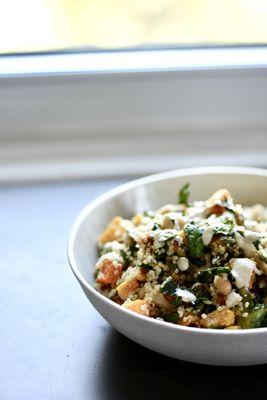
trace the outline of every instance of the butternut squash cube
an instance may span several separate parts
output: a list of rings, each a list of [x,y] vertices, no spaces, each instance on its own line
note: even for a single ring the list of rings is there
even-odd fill
[[[130,310],[146,316],[149,316],[149,305],[145,300],[141,300],[139,299],[122,305],[125,309],[126,308]]]
[[[133,280],[127,280],[123,282],[116,288],[119,296],[122,300],[126,300],[130,293],[137,289],[139,285],[138,281],[135,279],[131,279]]]

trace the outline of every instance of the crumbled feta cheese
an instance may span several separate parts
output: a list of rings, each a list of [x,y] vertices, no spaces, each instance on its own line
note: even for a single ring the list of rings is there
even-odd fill
[[[120,251],[125,249],[125,245],[116,241],[112,241],[104,244],[104,250],[108,252],[115,252],[119,253]]]
[[[258,275],[262,275],[263,272],[260,270],[255,266],[255,273]]]
[[[235,235],[235,239],[238,247],[243,250],[246,256],[249,257],[256,251],[256,249],[253,243],[256,239],[252,240],[250,236],[245,237],[240,234],[241,233],[236,232]]]
[[[247,239],[248,240],[254,242],[260,238],[261,236],[262,235],[258,232],[255,232],[250,230],[246,230],[244,233],[244,235]]]
[[[239,294],[233,291],[228,296],[226,300],[226,306],[229,308],[235,307],[236,306],[241,302],[242,298]]]
[[[178,267],[180,271],[186,271],[189,267],[189,260],[185,257],[180,257],[178,260]]]
[[[179,308],[178,306],[177,312],[180,318],[182,318],[184,315],[184,309],[181,305]]]
[[[175,212],[171,212],[169,213],[164,215],[163,221],[164,229],[169,228],[177,227],[177,225],[180,226],[178,222],[178,218],[182,215],[179,213]]]
[[[208,226],[204,231],[203,235],[202,236],[202,241],[205,246],[208,246],[210,243],[212,239],[213,235],[213,228],[212,226]]]
[[[205,208],[204,207],[204,203],[202,202],[196,202],[195,201],[194,206],[189,207],[187,210],[187,216],[189,216],[191,218],[202,217]]]
[[[175,292],[177,296],[181,297],[183,302],[190,302],[194,303],[196,300],[196,296],[192,293],[186,290],[185,290],[178,288],[177,288]]]
[[[124,262],[121,256],[118,253],[114,252],[110,252],[105,254],[99,258],[96,264],[96,268],[99,268],[103,261],[107,260],[111,261],[116,267],[116,264]]]
[[[153,234],[154,242],[153,246],[155,250],[162,248],[167,240],[171,239],[175,237],[175,240],[180,244],[182,243],[182,239],[179,235],[178,237],[178,231],[175,229],[166,229],[162,230],[156,230],[152,232],[151,233],[152,236]]]
[[[116,295],[117,292],[116,289],[111,289],[111,290],[108,295],[109,298],[111,298]]]
[[[238,258],[233,260],[231,273],[235,279],[237,288],[241,288],[244,287],[249,288],[252,275],[252,274],[255,270],[256,264],[253,260],[246,258]]]

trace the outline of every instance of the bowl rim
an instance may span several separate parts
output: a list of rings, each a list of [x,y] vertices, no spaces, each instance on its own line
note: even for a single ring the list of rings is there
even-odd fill
[[[267,333],[267,327],[235,330],[188,327],[180,325],[176,325],[139,314],[124,308],[106,297],[96,290],[82,275],[76,262],[74,254],[74,245],[80,226],[86,217],[96,208],[102,203],[115,196],[128,190],[145,184],[170,178],[181,177],[189,175],[218,174],[239,174],[260,176],[267,177],[267,170],[260,168],[231,166],[209,166],[205,167],[200,167],[177,169],[150,175],[127,182],[112,189],[99,196],[90,202],[77,216],[72,226],[67,244],[67,255],[69,264],[71,269],[81,286],[87,290],[93,296],[97,298],[108,306],[112,307],[120,312],[127,314],[134,319],[157,325],[161,325],[165,329],[170,329],[177,330],[181,332],[190,333],[220,335],[250,335],[258,333]]]

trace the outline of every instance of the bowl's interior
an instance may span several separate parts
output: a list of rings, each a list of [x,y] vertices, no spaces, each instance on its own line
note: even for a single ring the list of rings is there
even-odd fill
[[[204,171],[200,169],[196,170],[180,171],[152,176],[151,178],[146,178],[124,186],[123,188],[109,194],[90,205],[85,209],[76,222],[73,233],[73,255],[80,274],[91,285],[93,281],[93,273],[94,267],[97,257],[97,238],[101,232],[112,218],[117,215],[124,217],[130,217],[139,211],[158,208],[166,203],[177,203],[177,193],[180,187],[186,182],[190,182],[191,186],[191,200],[203,200],[207,198],[215,191],[220,188],[226,188],[230,191],[236,202],[246,205],[250,205],[258,203],[267,205],[267,174],[259,170],[218,168],[210,172]]]

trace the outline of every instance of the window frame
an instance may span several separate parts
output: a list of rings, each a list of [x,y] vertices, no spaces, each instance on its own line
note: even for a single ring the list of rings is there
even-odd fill
[[[2,118],[0,129],[0,182],[21,181],[126,175],[140,175],[183,166],[221,164],[267,166],[266,147],[267,114],[264,109],[267,102],[267,47],[223,48],[187,49],[60,54],[0,57],[0,107]]]

